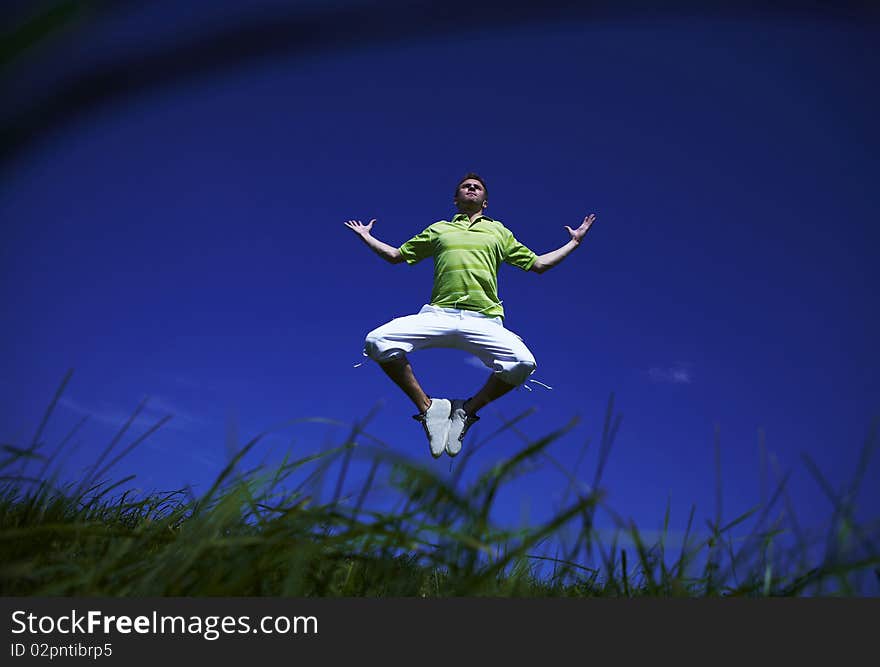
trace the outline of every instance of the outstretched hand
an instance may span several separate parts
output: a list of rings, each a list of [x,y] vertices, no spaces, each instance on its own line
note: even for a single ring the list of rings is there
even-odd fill
[[[376,219],[371,219],[367,225],[362,224],[360,220],[349,220],[343,224],[345,225],[361,237],[365,237],[369,235],[374,223],[376,222]]]
[[[570,235],[572,240],[579,244],[596,219],[595,214],[590,214],[584,218],[583,223],[578,228],[574,229],[568,226],[564,226]]]

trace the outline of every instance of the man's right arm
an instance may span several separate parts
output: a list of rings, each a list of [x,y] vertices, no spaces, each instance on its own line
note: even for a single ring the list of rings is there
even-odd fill
[[[371,248],[376,254],[390,263],[395,264],[400,263],[405,261],[398,248],[389,245],[379,240],[371,235],[371,230],[376,220],[372,219],[367,225],[362,224],[359,220],[350,220],[344,223],[349,228],[357,234],[367,246]]]

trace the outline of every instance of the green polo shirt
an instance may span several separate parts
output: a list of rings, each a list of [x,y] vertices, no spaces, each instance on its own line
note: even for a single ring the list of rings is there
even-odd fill
[[[436,222],[403,244],[398,250],[408,264],[414,264],[428,257],[434,256],[434,279],[430,304],[436,306],[477,311],[491,317],[505,316],[497,294],[497,275],[502,261],[527,271],[531,268],[537,255],[516,239],[512,233],[500,222],[482,215],[471,222],[465,214],[457,214],[449,221],[444,220]]]

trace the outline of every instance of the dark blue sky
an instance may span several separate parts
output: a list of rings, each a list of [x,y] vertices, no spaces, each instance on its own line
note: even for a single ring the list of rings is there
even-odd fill
[[[236,65],[136,58],[235,25],[236,10],[210,4],[182,15],[167,2],[161,9],[121,11],[85,22],[20,58],[3,74],[14,112],[52,104],[52,92],[110,65],[123,73],[118,93],[55,116],[5,159],[0,192],[2,317],[0,439],[26,445],[67,368],[76,371],[46,435],[53,446],[84,413],[92,416],[65,470],[75,478],[145,396],[151,398],[131,437],[168,413],[175,418],[118,466],[119,474],[135,473],[142,488],[205,487],[226,462],[228,429],[234,422],[240,442],[286,421],[316,416],[349,423],[386,401],[368,430],[396,449],[447,475],[448,459],[432,462],[408,401],[370,362],[357,369],[365,332],[395,316],[415,312],[430,296],[431,266],[386,266],[343,226],[343,220],[378,218],[373,234],[394,246],[452,212],[452,188],[463,173],[477,170],[489,184],[489,211],[539,254],[559,247],[588,212],[598,218],[583,247],[542,277],[504,266],[498,279],[509,328],[521,335],[538,359],[536,377],[554,389],[512,393],[484,411],[477,439],[524,409],[538,410],[519,426],[526,437],[540,437],[580,415],[580,424],[550,451],[572,470],[586,438],[592,443],[576,475],[591,481],[609,394],[623,420],[603,480],[611,507],[646,529],[659,528],[670,497],[673,528],[683,530],[692,503],[700,525],[715,512],[714,437],[718,425],[725,516],[731,518],[762,499],[759,428],[781,472],[794,469],[789,488],[800,523],[822,527],[832,507],[800,457],[806,452],[839,491],[853,476],[862,444],[880,411],[877,232],[880,98],[877,20],[798,16],[642,16],[637,13],[497,26],[460,8],[463,29],[361,38],[253,58]],[[538,520],[556,505],[567,481],[553,467],[520,478],[498,505],[504,521]],[[428,394],[466,397],[485,377],[456,351],[425,351],[411,358]],[[252,454],[256,462],[316,450],[347,432],[344,427],[300,423],[278,429]],[[880,462],[871,459],[859,499],[861,517],[877,519]],[[523,442],[508,436],[480,450],[474,462],[483,468],[516,451]]]

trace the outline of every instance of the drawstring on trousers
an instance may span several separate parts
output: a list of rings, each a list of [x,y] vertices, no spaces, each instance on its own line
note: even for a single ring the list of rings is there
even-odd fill
[[[453,304],[452,308],[460,311],[459,314],[459,318],[463,317],[463,309],[459,309],[458,306],[459,302],[467,300],[470,294],[464,293],[464,295],[456,299]],[[503,304],[503,300],[499,300],[497,303],[493,303],[481,309],[469,312],[481,313],[488,309],[496,306],[500,306]]]
[[[528,379],[527,382],[531,382],[540,385],[548,390],[552,390],[553,388],[537,380],[532,379]],[[527,383],[524,383],[520,386],[531,393],[532,390],[531,386],[530,388]]]

